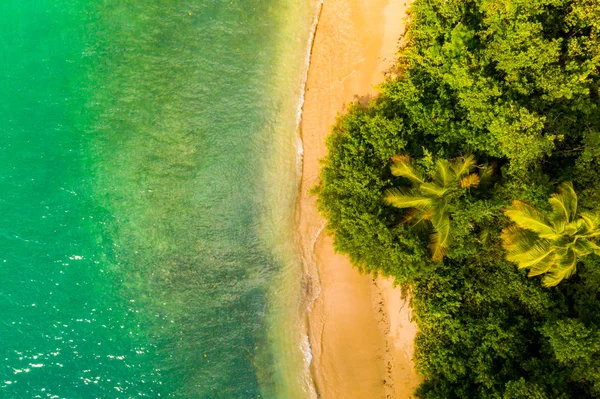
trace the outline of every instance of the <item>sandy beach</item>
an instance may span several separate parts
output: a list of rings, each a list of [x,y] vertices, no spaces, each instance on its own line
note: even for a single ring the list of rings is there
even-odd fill
[[[299,242],[307,272],[309,296],[314,300],[310,308],[308,318],[309,338],[313,354],[311,369],[318,397],[334,399],[409,398],[420,380],[412,364],[413,342],[417,327],[410,321],[410,309],[398,288],[393,288],[391,280],[359,274],[351,265],[347,257],[333,252],[332,237],[324,232],[325,220],[318,214],[315,197],[307,192],[318,182],[319,160],[326,155],[325,139],[335,121],[337,114],[344,111],[347,104],[360,97],[377,94],[375,85],[384,79],[384,72],[392,65],[399,40],[405,28],[405,17],[408,4],[407,0],[325,0],[313,46],[311,64],[309,69],[301,128],[304,151],[302,183],[299,201],[298,224]]]

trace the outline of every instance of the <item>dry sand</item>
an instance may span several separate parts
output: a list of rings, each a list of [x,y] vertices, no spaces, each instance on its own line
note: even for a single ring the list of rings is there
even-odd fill
[[[346,105],[360,96],[376,94],[375,85],[384,79],[383,72],[390,67],[395,57],[398,41],[404,30],[407,0],[325,0],[314,42],[307,84],[301,130],[304,150],[302,184],[299,202],[298,221],[299,241],[307,270],[309,295],[315,300],[310,309],[308,319],[309,337],[313,354],[311,369],[318,394],[320,398],[345,399],[409,398],[420,380],[414,369],[412,361],[413,344],[416,328],[410,320],[410,308],[389,280],[360,274],[351,266],[347,257],[334,253],[331,237],[323,232],[324,221],[317,211],[314,197],[306,192],[318,182],[319,166],[318,160],[326,155],[325,139],[339,112],[343,112]]]

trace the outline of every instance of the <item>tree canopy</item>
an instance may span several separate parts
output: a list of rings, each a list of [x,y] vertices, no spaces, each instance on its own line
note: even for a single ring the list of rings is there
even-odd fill
[[[418,326],[415,351],[416,368],[425,377],[416,394],[422,398],[586,398],[600,397],[600,354],[596,342],[600,332],[600,259],[589,235],[586,243],[575,236],[592,234],[600,201],[600,2],[593,0],[415,0],[411,7],[409,28],[397,63],[377,98],[367,106],[354,103],[333,128],[317,191],[320,210],[327,219],[338,251],[346,253],[360,270],[391,276],[412,296],[413,314]],[[455,172],[450,160],[468,160],[470,154],[494,173],[469,189],[454,181],[433,178],[438,168]],[[541,264],[521,261],[530,244],[552,252],[554,261]],[[430,235],[413,227],[421,218],[436,237],[441,256],[429,253]],[[529,278],[523,267],[543,276]],[[588,249],[569,246],[574,240]],[[460,178],[471,176],[474,169]]]

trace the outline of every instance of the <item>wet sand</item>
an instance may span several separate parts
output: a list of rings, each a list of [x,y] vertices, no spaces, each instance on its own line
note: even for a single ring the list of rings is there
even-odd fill
[[[408,398],[420,381],[412,362],[413,344],[416,328],[410,320],[410,310],[399,289],[393,288],[391,280],[380,277],[376,279],[368,275],[360,275],[345,256],[334,253],[331,237],[322,230],[326,222],[318,213],[315,200],[307,191],[318,182],[319,160],[326,155],[325,139],[335,121],[337,114],[344,111],[347,104],[360,97],[377,94],[375,85],[384,79],[383,72],[391,66],[405,25],[404,19],[408,4],[407,0],[325,0],[314,41],[301,126],[301,132],[304,150],[302,179],[298,213],[298,238],[308,277],[309,298],[314,300],[309,311],[308,322],[309,338],[313,355],[311,369],[318,396],[325,399]]]

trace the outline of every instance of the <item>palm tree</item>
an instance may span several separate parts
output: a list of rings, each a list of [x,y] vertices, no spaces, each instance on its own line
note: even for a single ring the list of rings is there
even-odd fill
[[[577,196],[571,182],[560,184],[558,193],[553,194],[549,200],[553,212],[546,213],[539,211],[524,201],[514,201],[511,207],[505,211],[505,215],[515,224],[503,230],[502,235],[503,245],[507,252],[507,260],[517,263],[519,268],[529,268],[529,277],[545,274],[542,280],[544,286],[551,287],[575,273],[578,259],[591,253],[600,254],[600,248],[597,244],[600,234],[600,215],[596,214],[584,213],[577,214]]]
[[[450,243],[451,234],[449,203],[456,194],[463,190],[478,186],[481,179],[480,175],[476,173],[471,173],[476,166],[475,158],[471,155],[457,159],[451,162],[443,159],[436,162],[434,171],[428,179],[422,174],[408,155],[397,155],[392,158],[391,170],[393,175],[407,178],[411,183],[411,188],[394,188],[387,190],[383,200],[388,204],[401,209],[411,208],[404,221],[416,227],[422,227],[427,222],[431,222],[432,232],[430,238],[430,246],[433,261],[441,261],[446,254]],[[487,172],[487,167],[481,169]]]

